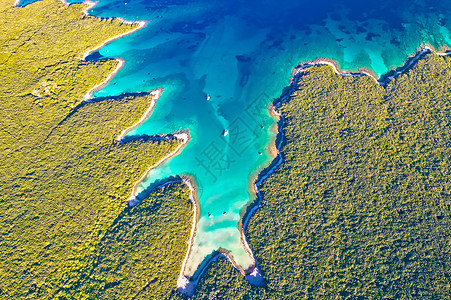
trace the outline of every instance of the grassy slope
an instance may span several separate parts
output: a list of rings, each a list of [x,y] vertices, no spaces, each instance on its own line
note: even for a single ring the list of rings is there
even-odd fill
[[[241,275],[224,259],[214,263],[203,277],[197,289],[197,297],[203,299],[308,299],[312,298],[393,299],[419,298],[424,299],[450,299],[451,238],[450,234],[451,178],[451,58],[429,55],[406,74],[388,84],[386,91],[368,77],[354,78],[337,76],[328,66],[311,68],[300,80],[296,95],[280,109],[286,117],[286,141],[282,150],[284,162],[262,186],[264,198],[263,205],[250,220],[247,237],[266,280],[266,288],[251,287]]]
[[[132,26],[109,20],[100,20],[85,16],[80,12],[84,5],[67,6],[58,1],[43,0],[22,8],[16,8],[8,1],[1,0],[0,5],[0,42],[2,46],[0,54],[0,128],[2,163],[0,167],[0,281],[0,299],[72,297],[109,298],[111,281],[122,280],[121,290],[137,294],[150,281],[158,285],[155,293],[173,290],[186,247],[192,218],[192,209],[187,203],[187,190],[179,186],[171,187],[176,195],[171,197],[155,193],[152,199],[133,209],[126,209],[125,201],[129,195],[133,184],[145,170],[177,146],[177,142],[132,142],[121,146],[114,140],[121,131],[138,120],[152,101],[149,96],[110,100],[82,105],[77,105],[89,88],[102,81],[117,65],[116,61],[80,62],[81,54],[109,37],[131,30]],[[136,252],[140,247],[147,248],[142,253],[145,257],[138,266],[129,252],[134,240],[141,240],[141,244],[132,249]],[[113,275],[108,272],[96,273],[100,264],[110,269],[118,265],[126,272]],[[141,221],[146,218],[149,226],[139,231]],[[157,226],[150,225],[150,219],[155,220]],[[118,242],[126,238],[125,246]]]

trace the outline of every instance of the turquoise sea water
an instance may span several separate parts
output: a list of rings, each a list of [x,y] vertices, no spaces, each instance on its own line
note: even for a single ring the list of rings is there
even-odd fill
[[[253,179],[260,169],[267,166],[273,159],[268,148],[273,141],[275,120],[269,114],[268,106],[288,84],[292,69],[299,63],[321,57],[327,57],[337,61],[340,67],[347,71],[355,71],[362,67],[369,69],[379,76],[400,65],[425,42],[437,48],[451,44],[451,7],[447,1],[338,1],[234,0],[229,1],[201,0],[139,0],[122,1],[100,0],[99,4],[88,13],[103,17],[122,17],[127,20],[145,20],[149,22],[144,29],[111,43],[92,55],[91,59],[106,57],[122,57],[126,64],[107,86],[94,93],[95,97],[111,96],[129,92],[147,91],[160,87],[165,89],[150,118],[128,135],[148,135],[169,134],[181,130],[189,130],[191,139],[180,154],[152,170],[139,187],[139,196],[143,197],[156,185],[176,175],[188,175],[195,180],[200,207],[199,219],[192,248],[184,273],[188,277],[193,276],[210,255],[221,248],[230,251],[231,258],[244,269],[253,267],[254,261],[243,245],[238,226],[243,208],[256,197],[252,189]],[[223,129],[228,129],[228,136],[222,136]]]

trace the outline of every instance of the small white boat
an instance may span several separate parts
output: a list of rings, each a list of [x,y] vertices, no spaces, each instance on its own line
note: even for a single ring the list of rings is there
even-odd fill
[[[211,97],[208,93],[206,96],[206,100],[209,101]]]
[[[224,135],[222,136],[227,136],[228,134],[228,130],[226,129],[224,129],[222,133]]]

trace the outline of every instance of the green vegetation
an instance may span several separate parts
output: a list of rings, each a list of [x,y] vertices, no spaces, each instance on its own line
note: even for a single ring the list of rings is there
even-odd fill
[[[119,144],[115,140],[119,133],[141,117],[152,99],[148,95],[80,104],[87,91],[105,78],[117,65],[117,61],[81,62],[81,54],[108,38],[133,29],[117,20],[101,20],[85,16],[81,11],[84,5],[67,6],[53,0],[43,0],[22,8],[16,8],[8,1],[0,0],[0,101],[1,139],[0,194],[0,299],[158,299],[179,298],[175,285],[186,250],[193,212],[188,200],[188,190],[179,183],[154,192],[149,198],[130,210],[125,204],[133,185],[145,170],[177,147],[178,141],[157,142],[141,141]],[[246,235],[266,280],[265,288],[253,287],[225,259],[213,263],[201,279],[195,296],[200,299],[264,299],[351,298],[368,299],[395,298],[450,299],[451,239],[450,233],[451,123],[451,58],[428,55],[411,70],[382,88],[368,77],[340,77],[328,66],[311,68],[301,77],[295,96],[280,109],[286,117],[283,163],[262,185],[263,205],[251,219]]]
[[[172,296],[178,299],[179,293],[175,290],[176,283],[187,248],[186,243],[190,233],[192,223],[186,220],[192,220],[192,208],[186,203],[190,192],[181,184],[169,186],[160,191],[153,193],[151,197],[152,201],[144,201],[139,205],[124,211],[115,221],[102,240],[97,252],[92,256],[93,260],[88,268],[79,276],[76,285],[70,287],[68,293],[76,298],[83,296],[92,299],[166,299]]]
[[[102,20],[85,16],[81,11],[86,5],[63,5],[60,1],[48,0],[40,1],[23,8],[12,7],[12,3],[2,0],[0,4],[0,52],[1,145],[2,162],[0,169],[0,299],[121,298],[130,299],[131,295],[173,293],[186,248],[192,220],[192,209],[187,200],[187,189],[180,186],[171,186],[171,199],[158,190],[147,200],[133,209],[128,209],[126,203],[133,185],[148,168],[177,147],[178,141],[156,142],[135,141],[121,145],[114,140],[120,132],[138,120],[150,104],[151,96],[128,97],[84,104],[79,104],[88,90],[105,79],[118,63],[113,60],[92,63],[80,61],[82,54],[108,38],[130,30],[135,26],[123,24],[116,20]]]
[[[225,259],[214,263],[202,278],[197,289],[197,298],[204,299],[392,299],[449,299],[451,294],[450,282],[451,256],[451,206],[451,84],[451,58],[431,54],[420,60],[412,70],[389,83],[385,90],[368,77],[340,77],[328,66],[310,68],[300,79],[296,95],[280,109],[286,117],[285,128],[286,140],[282,150],[284,162],[262,186],[263,205],[251,219],[246,235],[266,281],[265,288],[252,287]]]

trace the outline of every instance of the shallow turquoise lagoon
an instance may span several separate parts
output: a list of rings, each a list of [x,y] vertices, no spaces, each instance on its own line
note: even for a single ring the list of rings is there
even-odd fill
[[[252,256],[244,247],[238,226],[244,206],[257,198],[252,188],[255,176],[273,160],[269,148],[275,137],[274,129],[275,119],[270,116],[268,106],[289,83],[292,69],[299,63],[321,57],[333,58],[345,71],[355,71],[364,66],[379,76],[393,68],[398,67],[425,42],[437,48],[451,44],[451,8],[443,1],[325,1],[287,1],[283,0],[213,1],[209,0],[121,1],[100,0],[97,6],[88,12],[93,15],[104,17],[122,17],[128,20],[147,20],[147,26],[138,32],[113,42],[94,54],[89,58],[124,57],[125,65],[107,86],[94,93],[95,97],[111,96],[129,92],[149,91],[161,87],[164,91],[150,118],[128,135],[151,135],[168,134],[183,130],[190,131],[191,139],[179,154],[150,172],[138,189],[138,196],[144,197],[152,187],[177,175],[188,175],[195,181],[200,210],[195,239],[183,275],[196,278],[200,266],[206,263],[211,254],[220,249],[228,250],[232,259],[245,270],[251,270],[255,264]],[[228,129],[228,136],[223,135],[223,129]]]

